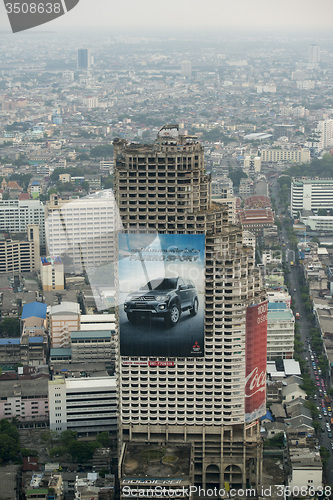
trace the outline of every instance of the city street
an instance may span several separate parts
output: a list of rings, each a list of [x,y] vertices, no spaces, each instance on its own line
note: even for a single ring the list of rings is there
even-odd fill
[[[310,330],[308,322],[306,318],[306,314],[301,297],[301,276],[302,270],[291,264],[291,262],[295,262],[295,257],[293,252],[289,251],[290,245],[286,229],[282,226],[281,236],[282,236],[286,251],[286,261],[290,272],[289,276],[290,282],[290,288],[289,290],[292,297],[292,302],[295,306],[295,312],[299,313],[300,317],[297,321],[300,328],[299,330],[302,341],[306,350],[301,354],[304,360],[308,357],[307,365],[312,379],[316,382],[314,371],[318,368],[316,362],[316,368],[313,368],[308,347],[307,339],[310,338]],[[326,428],[326,423],[330,422],[330,417],[324,416],[320,404],[322,397],[319,397],[318,390],[317,386],[317,399],[312,400],[318,408],[319,406],[322,417],[319,421],[324,431],[319,433],[319,442],[320,446],[324,446],[330,451],[330,457],[327,466],[327,484],[333,485],[333,452],[331,445],[333,438],[329,438],[327,429]],[[273,193],[276,198],[277,193],[276,184],[273,188]],[[327,388],[327,380],[324,379],[326,388]],[[316,352],[317,356],[321,354]],[[277,207],[279,205],[277,199]]]

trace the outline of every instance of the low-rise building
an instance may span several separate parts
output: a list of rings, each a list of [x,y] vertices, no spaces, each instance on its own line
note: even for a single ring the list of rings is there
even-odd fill
[[[242,226],[243,230],[247,230],[251,232],[255,233],[255,235],[262,235],[264,228],[270,228],[274,226],[274,219],[275,215],[271,208],[266,208],[264,209],[241,209],[238,213],[239,220]]]
[[[48,425],[49,419],[48,386],[48,378],[41,376],[38,378],[8,380],[0,380],[0,419],[4,418],[9,419],[16,418],[23,427],[38,427]]]
[[[97,330],[93,331],[76,331],[71,332],[71,358],[73,363],[96,361],[115,362],[116,343],[115,336],[115,330]]]
[[[296,491],[297,487],[300,493],[299,496],[305,497],[307,495],[303,493],[305,488],[313,497],[313,492],[322,487],[322,464],[320,455],[318,451],[312,451],[307,448],[302,448],[296,447],[294,448],[289,448],[290,472],[288,483],[290,491]]]
[[[72,302],[62,302],[61,304],[49,307],[49,318],[51,346],[54,348],[70,347],[70,332],[80,330],[80,308],[78,303]]]
[[[105,431],[116,431],[117,425],[116,377],[113,377],[65,378],[61,376],[56,376],[49,383],[50,421],[50,429],[59,432],[69,429],[81,433],[93,433]]]
[[[280,358],[285,358],[290,359],[293,357],[294,349],[294,337],[295,319],[291,309],[271,309],[269,303],[267,327],[267,359]]]

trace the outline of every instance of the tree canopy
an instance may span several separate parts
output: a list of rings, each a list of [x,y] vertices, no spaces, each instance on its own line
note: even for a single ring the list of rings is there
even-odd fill
[[[95,158],[113,158],[113,145],[107,144],[105,145],[100,145],[95,147],[91,149],[90,153],[90,157]]]

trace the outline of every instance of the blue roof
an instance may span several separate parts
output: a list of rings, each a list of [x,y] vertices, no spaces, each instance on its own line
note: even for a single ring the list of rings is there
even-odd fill
[[[31,317],[36,317],[44,319],[46,319],[46,317],[47,305],[43,303],[37,302],[33,302],[24,305],[22,310],[22,314],[21,319],[25,319]]]
[[[280,310],[287,309],[287,306],[285,302],[269,302],[268,305],[268,309],[271,310]]]
[[[268,410],[265,415],[260,418],[260,420],[268,419],[273,422],[274,420],[273,416],[272,415]]]
[[[0,345],[7,345],[16,344],[16,345],[20,344],[20,338],[0,338]]]
[[[41,336],[36,336],[34,337],[29,337],[29,343],[42,343],[43,341],[43,337]]]
[[[33,181],[31,185],[34,186],[39,185],[39,182],[37,181]]]

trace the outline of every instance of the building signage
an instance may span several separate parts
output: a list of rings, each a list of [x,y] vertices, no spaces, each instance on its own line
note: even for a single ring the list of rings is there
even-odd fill
[[[174,367],[175,363],[171,361],[131,361],[123,360],[122,363],[123,366],[142,366],[161,367]]]
[[[266,414],[266,373],[267,351],[267,322],[268,302],[266,301],[255,305],[247,307],[246,318],[246,366],[245,389],[245,422],[250,422]]]
[[[204,357],[204,304],[205,282],[205,236],[194,234],[148,234],[120,233],[119,238],[119,304],[120,350],[121,356],[168,357]],[[149,366],[171,366],[168,362]]]

